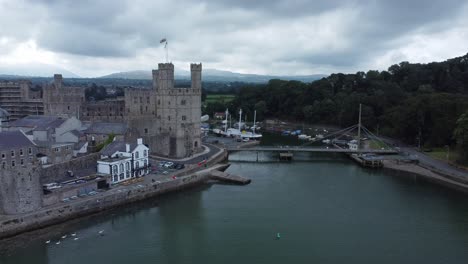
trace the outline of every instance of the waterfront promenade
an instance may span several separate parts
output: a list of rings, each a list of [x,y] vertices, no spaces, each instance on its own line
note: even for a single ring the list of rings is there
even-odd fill
[[[20,233],[37,229],[69,220],[79,217],[104,211],[114,207],[146,199],[169,192],[178,190],[206,182],[209,178],[210,171],[220,169],[225,169],[226,165],[221,164],[217,165],[218,163],[227,159],[227,151],[217,148],[218,151],[205,160],[203,166],[198,164],[190,164],[184,169],[178,171],[174,171],[166,175],[149,174],[128,185],[122,183],[114,186],[108,190],[99,192],[94,195],[85,197],[78,197],[77,199],[58,203],[44,207],[35,212],[21,215],[4,215],[0,216],[0,238],[12,236]]]

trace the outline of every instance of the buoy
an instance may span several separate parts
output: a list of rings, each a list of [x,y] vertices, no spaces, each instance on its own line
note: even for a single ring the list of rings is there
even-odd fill
[[[65,235],[60,238],[64,239],[68,236],[66,235]]]
[[[277,239],[280,239],[281,237],[280,233],[277,233],[276,236]]]
[[[72,233],[71,235],[72,237],[76,236],[76,233]]]
[[[55,243],[57,244],[58,245],[62,242],[59,241]]]
[[[80,238],[76,237],[74,239],[75,241],[79,239]]]
[[[44,243],[48,244],[52,241],[50,240],[48,240]]]

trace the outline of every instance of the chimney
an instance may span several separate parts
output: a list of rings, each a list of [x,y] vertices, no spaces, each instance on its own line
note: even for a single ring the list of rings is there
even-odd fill
[[[130,144],[126,144],[126,152],[129,153],[130,153]]]
[[[137,145],[139,145],[143,144],[143,142],[142,138],[138,138],[137,141]]]

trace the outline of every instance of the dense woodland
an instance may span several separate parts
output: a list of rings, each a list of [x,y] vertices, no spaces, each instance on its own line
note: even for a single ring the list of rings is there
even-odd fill
[[[206,112],[223,111],[228,107],[233,110],[240,107],[250,115],[256,108],[259,118],[277,118],[314,123],[329,124],[346,127],[357,123],[359,104],[363,103],[362,114],[363,124],[368,128],[381,134],[397,138],[411,144],[419,144],[426,147],[442,147],[447,145],[455,146],[457,142],[461,156],[464,160],[468,162],[468,55],[438,63],[416,64],[405,62],[392,66],[386,71],[378,71],[358,72],[354,74],[334,74],[311,83],[293,81],[271,80],[266,85],[246,85],[237,92],[235,100],[228,103],[216,102],[206,106]]]

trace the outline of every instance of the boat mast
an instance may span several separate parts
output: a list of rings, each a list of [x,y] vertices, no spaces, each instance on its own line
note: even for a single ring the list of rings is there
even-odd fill
[[[253,128],[253,132],[255,135],[256,123],[256,110],[254,110],[254,119]]]
[[[242,113],[242,109],[240,109],[239,116],[239,127],[238,128],[240,132],[241,130],[241,123]]]
[[[228,118],[229,112],[227,108],[225,114],[226,115],[225,120],[225,133],[227,133],[228,122]]]
[[[357,148],[358,152],[360,151],[361,139],[361,118],[362,104],[359,104],[359,112],[358,129],[358,143]]]

